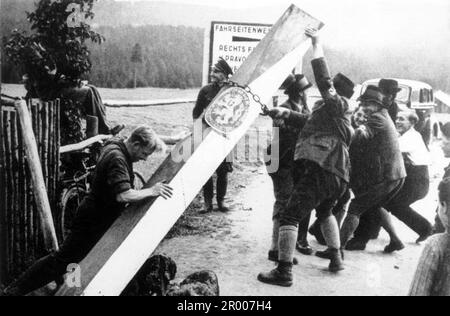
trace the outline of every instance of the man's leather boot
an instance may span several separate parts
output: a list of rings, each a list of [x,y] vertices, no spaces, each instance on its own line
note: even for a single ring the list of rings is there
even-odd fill
[[[285,287],[289,287],[293,285],[292,263],[280,262],[277,268],[267,273],[260,273],[258,276],[258,280],[263,283],[281,286]]]

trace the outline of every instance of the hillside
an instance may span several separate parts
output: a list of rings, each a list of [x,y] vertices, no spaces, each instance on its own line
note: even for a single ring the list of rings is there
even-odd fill
[[[138,42],[143,48],[144,62],[139,66],[138,79],[138,86],[181,88],[198,87],[201,83],[201,78],[203,51],[203,33],[210,20],[222,20],[272,23],[279,13],[279,8],[256,7],[251,9],[225,8],[212,6],[184,4],[169,2],[145,1],[128,2],[111,0],[101,0],[96,3],[95,10],[96,16],[92,24],[98,31],[106,37],[106,42],[101,46],[92,46],[91,56],[94,66],[88,80],[101,87],[120,88],[129,87],[132,82],[134,65],[130,61],[132,47]],[[443,6],[441,1],[433,0],[424,12],[418,10],[417,3],[405,8],[404,12],[390,11],[380,16],[364,16],[353,14],[351,19],[340,18],[335,15],[348,15],[343,4],[334,14],[332,5],[323,8],[322,13],[329,26],[324,33],[324,41],[327,45],[327,55],[333,72],[343,72],[357,82],[376,77],[394,77],[414,79],[428,82],[438,89],[450,92],[450,77],[441,70],[450,68],[450,55],[445,53],[449,47],[448,36],[450,29],[445,11],[447,7]],[[1,29],[4,37],[14,28],[27,29],[24,11],[33,9],[33,0],[1,0]],[[22,75],[2,56],[2,82],[17,83]],[[384,0],[378,0],[377,3],[365,9],[379,12]],[[365,12],[361,6],[354,6],[355,12]],[[306,0],[302,4],[310,7],[314,1]],[[304,67],[306,74],[311,77],[310,67]],[[402,9],[401,4],[395,2],[395,10]],[[326,0],[317,0],[316,7]],[[342,0],[344,4],[350,0]],[[361,27],[355,27],[360,22]]]

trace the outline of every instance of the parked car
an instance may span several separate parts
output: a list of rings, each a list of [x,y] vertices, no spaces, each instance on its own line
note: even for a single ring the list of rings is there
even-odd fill
[[[419,122],[416,126],[416,128],[421,134],[427,146],[429,146],[433,136],[438,137],[438,123],[433,114],[435,110],[436,104],[434,100],[434,94],[433,89],[429,84],[419,81],[391,78],[398,82],[400,90],[397,96],[396,101],[401,111],[402,110],[411,109],[416,111],[419,118]],[[369,85],[373,85],[378,86],[380,79],[373,79],[366,81],[362,84],[360,93],[363,94]]]

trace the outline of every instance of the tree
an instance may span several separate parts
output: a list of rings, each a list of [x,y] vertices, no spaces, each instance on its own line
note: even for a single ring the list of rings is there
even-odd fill
[[[104,39],[101,35],[93,31],[87,21],[94,17],[93,8],[94,0],[40,0],[36,5],[35,11],[27,14],[27,18],[31,25],[32,34],[28,35],[18,30],[14,30],[6,44],[5,51],[7,56],[15,65],[19,67],[22,74],[26,74],[35,91],[31,91],[34,97],[39,97],[45,100],[54,97],[55,93],[61,86],[76,86],[88,74],[92,67],[89,50],[86,44],[87,40],[100,44]]]
[[[143,63],[143,57],[142,48],[140,44],[138,42],[133,48],[132,52],[131,61],[134,65],[134,86],[135,90],[137,86],[137,74],[138,66]]]
[[[91,30],[91,26],[86,22],[94,17],[93,8],[94,0],[41,0],[36,3],[35,11],[26,15],[31,27],[31,34],[17,30],[13,31],[5,46],[6,56],[20,69],[20,73],[26,76],[26,86],[29,98],[39,98],[45,101],[61,97],[64,90],[74,89],[80,86],[82,79],[86,78],[92,67],[89,50],[86,42],[90,41],[100,44],[105,40],[101,35]],[[61,133],[63,137],[62,144],[82,141],[83,135],[80,122],[83,115],[83,103],[79,100],[70,100],[61,98]]]

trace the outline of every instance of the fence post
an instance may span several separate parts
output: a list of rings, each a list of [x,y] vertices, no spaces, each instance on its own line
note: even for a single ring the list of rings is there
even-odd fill
[[[7,263],[7,238],[6,215],[6,207],[5,202],[6,198],[5,179],[5,163],[4,161],[5,157],[4,144],[3,137],[4,139],[3,122],[3,108],[0,104],[0,285],[4,284],[6,283]]]
[[[41,223],[43,231],[46,247],[53,250],[58,250],[58,243],[50,205],[47,193],[37,146],[35,137],[33,130],[31,118],[25,101],[17,101],[15,104],[16,109],[20,119],[22,132],[23,142],[27,156],[27,161],[31,175],[36,203],[41,219]]]

